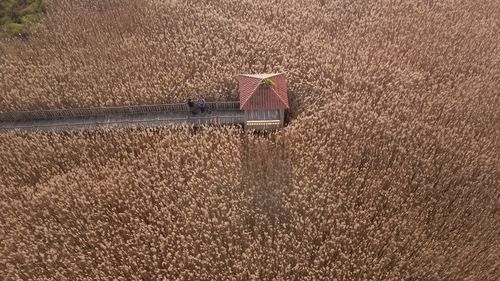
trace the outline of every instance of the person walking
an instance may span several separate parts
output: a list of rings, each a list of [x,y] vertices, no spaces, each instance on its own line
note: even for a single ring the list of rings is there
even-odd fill
[[[206,104],[205,100],[203,96],[200,96],[198,100],[198,106],[200,110],[201,113],[204,113],[205,111]]]
[[[189,111],[193,114],[196,114],[196,110],[195,105],[191,98],[189,98],[187,102],[188,107]]]

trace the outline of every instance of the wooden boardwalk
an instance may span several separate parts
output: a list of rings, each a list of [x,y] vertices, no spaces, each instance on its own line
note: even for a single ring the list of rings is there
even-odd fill
[[[216,102],[212,103],[207,103],[207,107],[204,113],[198,112],[195,114],[191,113],[185,104],[171,104],[116,107],[90,108],[56,110],[36,111],[14,112],[0,113],[0,132],[16,130],[21,131],[45,131],[60,130],[89,129],[101,127],[127,127],[136,126],[149,127],[182,124],[194,125],[209,124],[243,124],[243,113],[239,109],[239,102]]]

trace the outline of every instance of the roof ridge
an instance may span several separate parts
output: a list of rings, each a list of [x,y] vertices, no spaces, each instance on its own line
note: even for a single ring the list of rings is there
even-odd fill
[[[240,108],[242,108],[250,99],[254,94],[261,84],[263,80],[264,79],[258,79],[260,80],[256,87],[252,90],[245,101],[244,100],[242,104],[240,104]],[[255,78],[257,77],[253,77],[251,78]]]
[[[239,74],[240,84],[244,88],[240,88],[240,109],[249,109],[253,108],[257,109],[260,107],[265,108],[270,107],[285,108],[289,108],[286,86],[286,80],[285,73],[276,73],[272,74]],[[268,79],[276,82],[278,84],[270,83],[273,85],[267,85],[268,83],[264,83],[262,82]],[[268,86],[264,88],[265,84]]]
[[[286,102],[282,99],[281,95],[280,95],[275,91],[274,87],[271,87],[271,89],[278,98],[283,104],[284,105],[288,107],[289,107],[288,102]]]

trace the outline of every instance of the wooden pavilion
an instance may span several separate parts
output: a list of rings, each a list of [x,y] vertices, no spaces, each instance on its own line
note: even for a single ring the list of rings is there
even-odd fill
[[[287,81],[284,73],[272,73],[270,74],[243,74],[239,75],[239,86],[240,108],[244,113],[244,121],[245,129],[266,130],[277,129],[284,126],[284,118],[285,110],[289,108],[287,90]]]

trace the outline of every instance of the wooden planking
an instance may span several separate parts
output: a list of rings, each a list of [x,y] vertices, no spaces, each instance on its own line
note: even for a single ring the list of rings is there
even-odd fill
[[[14,130],[27,131],[34,131],[39,130],[43,131],[52,130],[62,130],[86,128],[91,128],[107,126],[112,127],[149,126],[159,126],[181,124],[199,125],[204,124],[244,124],[243,112],[236,110],[226,110],[212,111],[209,113],[203,113],[193,114],[187,111],[151,112],[139,114],[135,112],[131,114],[114,114],[101,116],[74,117],[18,121],[0,121],[0,131]]]
[[[187,104],[183,103],[181,104],[169,104],[147,105],[128,106],[118,107],[79,108],[71,109],[46,110],[34,111],[24,111],[0,113],[0,121],[16,121],[39,120],[47,120],[59,118],[73,118],[78,117],[101,116],[123,114],[143,114],[159,112],[188,112],[189,110]],[[207,102],[206,105],[207,110],[218,111],[239,111],[239,102]]]

